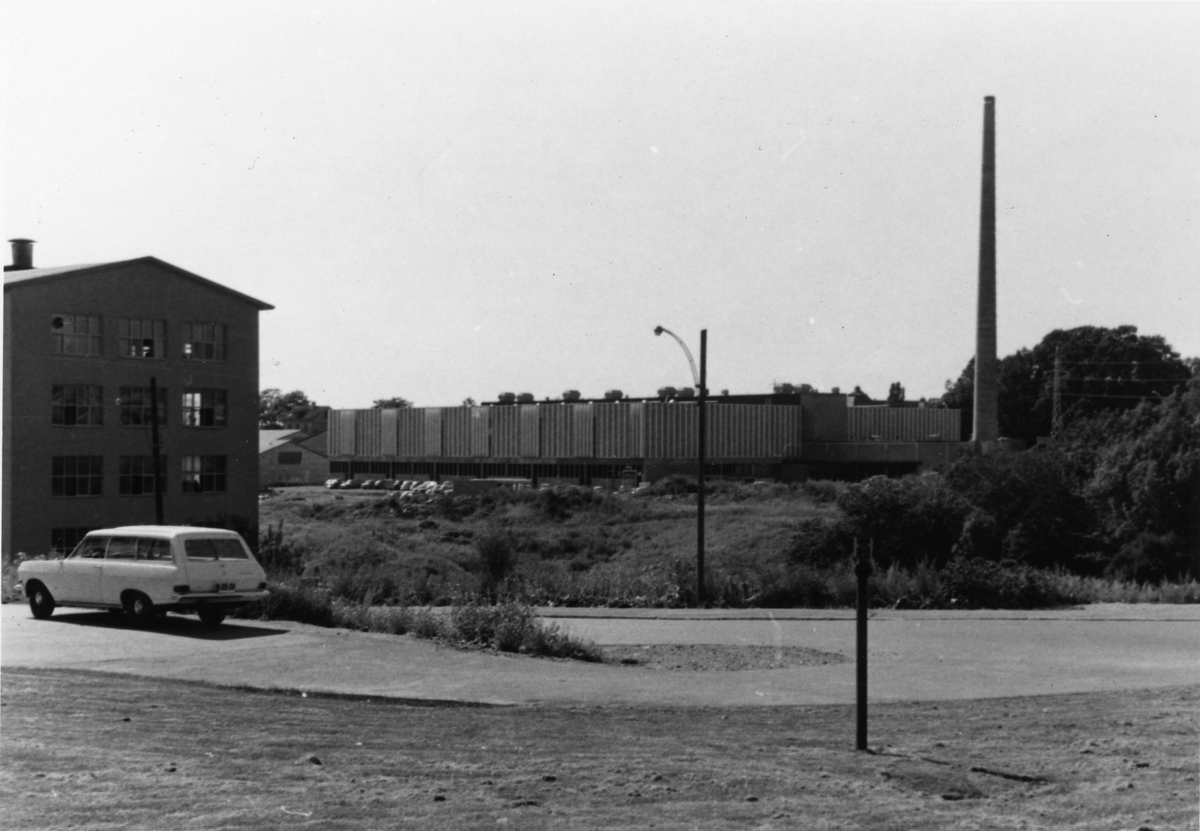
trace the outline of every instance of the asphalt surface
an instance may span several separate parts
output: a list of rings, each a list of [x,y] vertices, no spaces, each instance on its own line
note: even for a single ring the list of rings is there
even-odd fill
[[[846,663],[768,670],[680,672],[462,651],[409,637],[332,630],[285,622],[228,621],[217,630],[202,626],[195,618],[171,615],[157,627],[140,629],[104,612],[59,609],[49,621],[35,620],[24,603],[0,606],[0,667],[69,668],[243,686],[441,702],[504,704],[718,706],[854,703],[855,620],[853,611],[764,610],[708,611],[542,609],[543,618],[599,645],[697,644],[807,647],[847,655]],[[950,612],[882,611],[873,613],[869,626],[870,699],[876,701],[970,699],[1200,684],[1200,605],[1102,605],[1052,612]]]

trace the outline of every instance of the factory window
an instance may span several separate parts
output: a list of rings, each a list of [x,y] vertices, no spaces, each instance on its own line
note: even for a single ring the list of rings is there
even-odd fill
[[[155,493],[154,482],[154,470],[153,457],[146,455],[138,456],[121,456],[119,460],[118,493],[123,496],[151,495]],[[160,459],[163,470],[167,465],[167,460],[165,456]]]
[[[77,314],[53,314],[51,320],[52,350],[55,354],[97,356],[101,354],[101,317],[97,316]]]
[[[165,321],[121,318],[119,322],[119,353],[122,357],[156,359],[165,357]]]
[[[102,492],[102,456],[54,456],[52,460],[51,497],[77,497],[100,496]]]
[[[302,454],[299,452],[280,452],[277,459],[279,465],[298,465],[302,463]]]
[[[93,385],[74,385],[52,384],[52,424],[59,426],[102,426],[102,403],[103,391],[101,386]]]
[[[184,393],[182,399],[182,413],[184,426],[193,427],[225,427],[227,423],[227,391],[222,389],[201,389]]]
[[[89,527],[63,527],[51,529],[50,549],[52,554],[62,556],[70,553],[88,533],[96,529]]]
[[[151,426],[151,395],[149,387],[119,387],[119,393],[118,404],[120,412],[120,423],[125,426]],[[157,391],[158,424],[164,427],[167,423],[167,393],[166,388],[159,387]]]
[[[190,322],[183,324],[184,335],[183,356],[184,360],[211,361],[226,361],[226,329],[225,324]]]
[[[183,458],[183,492],[188,493],[226,493],[226,475],[227,465],[225,456],[188,456]]]

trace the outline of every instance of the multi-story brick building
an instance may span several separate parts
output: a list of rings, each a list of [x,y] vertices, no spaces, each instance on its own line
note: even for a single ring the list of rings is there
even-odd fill
[[[7,560],[19,552],[33,555],[68,549],[91,528],[156,522],[152,411],[157,410],[164,523],[253,527],[257,524],[258,460],[258,313],[274,307],[153,257],[81,266],[33,268],[31,240],[13,240],[13,265],[4,267],[3,556]],[[151,383],[157,387],[157,408],[151,406]]]

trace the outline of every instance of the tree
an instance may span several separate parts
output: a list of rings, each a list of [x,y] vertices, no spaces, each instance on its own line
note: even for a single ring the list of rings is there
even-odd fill
[[[315,407],[315,403],[309,399],[303,391],[297,390],[284,394],[278,388],[270,388],[261,391],[258,398],[259,422],[260,429],[278,429],[283,427],[282,420],[293,411]]]
[[[374,409],[405,409],[413,406],[411,401],[401,397],[395,397],[391,398],[375,400],[372,405]]]
[[[462,402],[462,406],[476,406],[477,404],[476,400],[472,397],[466,397]]]
[[[898,382],[893,382],[890,386],[887,400],[888,406],[898,406],[904,402],[906,393],[904,387]]]
[[[1200,573],[1197,553],[1200,548],[1200,415],[1200,378],[1195,378],[1162,401],[1144,402],[1129,411],[1104,415],[1078,425],[1067,434],[1066,448],[1088,458],[1094,470],[1084,492],[1103,521],[1108,541],[1119,549],[1113,563],[1116,573],[1137,579],[1157,579],[1177,576],[1190,567],[1194,576]]]
[[[1023,439],[1032,444],[1040,436],[1052,435],[1056,362],[1059,368],[1061,415],[1064,425],[1109,410],[1130,410],[1143,400],[1162,400],[1192,375],[1190,368],[1161,336],[1138,335],[1136,327],[1127,325],[1113,328],[1087,326],[1051,332],[1032,349],[1024,348],[1000,360],[997,374],[999,427],[1003,436]],[[974,387],[974,359],[970,360],[957,381],[947,381],[944,401],[948,407],[963,409],[963,435],[971,434]]]

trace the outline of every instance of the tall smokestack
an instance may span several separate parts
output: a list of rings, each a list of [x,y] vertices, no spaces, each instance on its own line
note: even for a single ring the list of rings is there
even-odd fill
[[[9,240],[11,245],[13,262],[11,266],[5,266],[5,271],[28,270],[33,268],[33,249],[34,239],[14,238]]]
[[[984,449],[983,443],[996,441],[998,437],[996,331],[996,248],[995,145],[994,96],[986,96],[984,100],[984,124],[979,262],[973,424],[973,441],[979,449]]]

